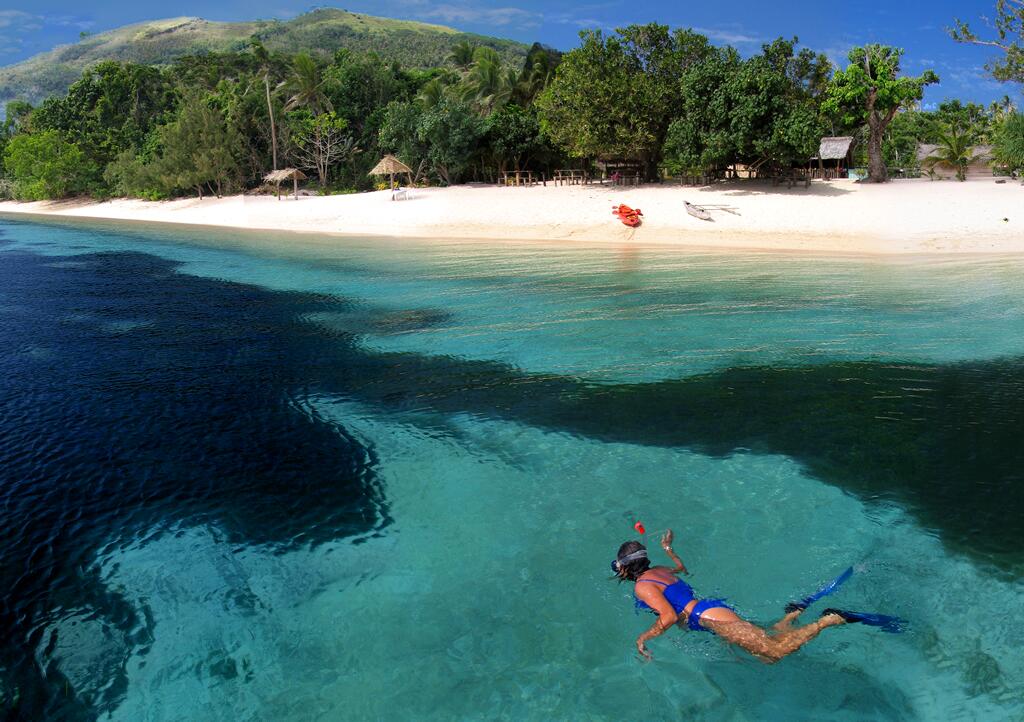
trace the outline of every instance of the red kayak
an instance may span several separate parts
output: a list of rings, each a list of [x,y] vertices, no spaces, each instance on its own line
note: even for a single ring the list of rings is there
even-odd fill
[[[637,227],[641,222],[640,217],[643,215],[640,209],[633,209],[623,204],[617,206],[613,206],[612,213],[618,216],[622,223],[630,227]]]

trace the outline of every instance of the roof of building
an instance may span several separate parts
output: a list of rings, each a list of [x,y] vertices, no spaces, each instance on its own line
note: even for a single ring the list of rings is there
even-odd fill
[[[853,142],[854,138],[849,136],[842,136],[838,137],[823,137],[820,142],[818,157],[823,160],[836,160],[846,158]]]

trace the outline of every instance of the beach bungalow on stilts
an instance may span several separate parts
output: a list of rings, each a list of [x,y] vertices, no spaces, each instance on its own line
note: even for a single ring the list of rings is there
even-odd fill
[[[269,173],[264,176],[264,182],[269,184],[273,183],[276,187],[277,200],[281,200],[281,183],[289,180],[293,180],[294,198],[298,200],[298,181],[308,178],[301,170],[294,168],[285,168],[287,169],[276,170]]]
[[[851,159],[851,151],[854,138],[849,136],[841,136],[837,137],[823,137],[820,142],[818,154],[810,159],[809,169],[811,178],[829,180],[840,178],[846,178]]]

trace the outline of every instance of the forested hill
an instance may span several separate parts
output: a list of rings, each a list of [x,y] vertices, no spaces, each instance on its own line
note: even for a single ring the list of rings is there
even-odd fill
[[[300,51],[330,54],[342,47],[361,52],[375,51],[383,58],[400,62],[404,67],[430,67],[442,65],[456,44],[466,40],[473,45],[493,47],[505,62],[521,65],[528,50],[527,46],[513,41],[464,33],[442,26],[376,17],[323,7],[288,21],[266,20],[231,23],[184,17],[134,24],[86,37],[76,44],[61,46],[17,64],[0,68],[0,106],[13,99],[26,100],[35,104],[52,95],[62,95],[87,67],[103,60],[118,60],[163,66],[182,56],[210,51],[238,50],[247,45],[252,35],[260,38],[269,50],[293,53]]]

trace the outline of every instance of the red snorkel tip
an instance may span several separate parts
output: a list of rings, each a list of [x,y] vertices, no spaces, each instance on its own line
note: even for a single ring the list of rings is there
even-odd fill
[[[642,522],[638,521],[633,525],[635,530],[643,536],[646,532]]]

